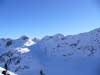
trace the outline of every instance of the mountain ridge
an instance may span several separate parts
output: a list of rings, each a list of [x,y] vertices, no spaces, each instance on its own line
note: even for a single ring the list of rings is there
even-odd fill
[[[93,30],[89,32],[79,34],[75,35],[71,35],[65,36],[62,34],[58,34],[51,36],[47,36],[41,39],[33,38],[35,39],[30,39],[30,38],[26,36],[22,36],[21,38],[15,39],[0,39],[0,55],[1,55],[6,52],[10,51],[14,53],[16,56],[21,58],[21,60],[19,64],[17,65],[11,64],[10,69],[13,73],[14,72],[14,68],[18,67],[20,65],[25,67],[23,68],[21,68],[21,72],[16,72],[16,74],[21,75],[41,75],[40,73],[41,71],[45,72],[45,75],[66,75],[68,72],[69,74],[70,75],[75,75],[73,74],[75,73],[71,74],[67,71],[66,72],[66,68],[68,71],[68,68],[72,69],[69,71],[73,70],[75,70],[69,67],[67,68],[68,64],[73,63],[69,66],[75,65],[80,65],[80,63],[84,62],[85,66],[86,65],[86,62],[82,60],[85,60],[89,62],[87,62],[87,63],[91,63],[90,62],[91,61],[93,62],[96,61],[96,64],[98,60],[95,59],[99,59],[100,55],[100,28]],[[87,59],[88,58],[90,61],[88,61]],[[0,66],[3,67],[3,64]],[[83,75],[81,74],[76,74],[79,75]],[[74,60],[75,64],[73,62]],[[94,65],[92,63],[90,64]],[[58,66],[59,68],[59,69],[57,68]],[[16,52],[17,50],[17,54]],[[77,63],[76,61],[77,59]],[[88,73],[87,75],[89,75]],[[79,61],[81,62],[78,62]]]

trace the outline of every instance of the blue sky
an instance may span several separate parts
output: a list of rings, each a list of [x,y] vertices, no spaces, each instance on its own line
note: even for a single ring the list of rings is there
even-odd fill
[[[34,36],[38,37],[42,37],[46,35],[52,35],[57,33],[61,33],[65,35],[71,34],[75,34],[83,32],[86,32],[96,28],[100,27],[100,17],[99,0],[0,0],[0,37],[13,37],[11,38],[19,37],[22,35],[27,35],[30,37],[34,37]]]

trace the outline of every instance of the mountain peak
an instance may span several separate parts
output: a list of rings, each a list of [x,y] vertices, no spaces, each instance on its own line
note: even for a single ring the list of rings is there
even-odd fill
[[[72,58],[79,57],[77,58],[81,57],[80,58],[86,57],[84,58],[93,57],[100,57],[100,34],[97,32],[100,32],[100,28],[98,28],[89,32],[84,33],[76,35],[65,36],[62,34],[58,34],[51,36],[47,36],[42,39],[35,38],[31,39],[29,37],[25,36],[23,36],[18,39],[13,40],[11,39],[1,39],[0,42],[0,53],[1,55],[3,51],[4,52],[9,51],[9,49],[14,50],[18,52],[18,54],[21,54],[21,56],[17,55],[22,59],[21,65],[28,65],[28,67],[26,66],[24,67],[28,69],[26,69],[21,72],[17,72],[18,75],[40,75],[39,73],[46,68],[46,70],[49,69],[50,72],[52,69],[51,68],[51,64],[50,66],[49,63],[51,62],[54,64],[53,67],[54,68],[55,64],[56,65],[58,66],[60,65],[57,65],[57,63],[64,65],[62,66],[66,68],[68,67],[65,67],[66,63],[69,63],[66,60],[66,59],[71,60],[70,57]],[[54,75],[56,74],[49,74],[48,72],[48,75]],[[8,46],[6,48],[6,44],[10,46]],[[54,71],[50,73],[52,73],[55,71],[54,69],[52,70]],[[65,74],[59,74],[62,75],[67,75]],[[47,62],[49,59],[50,61],[50,62]],[[49,68],[46,66],[49,65],[49,66]],[[13,68],[10,69],[13,71]],[[47,63],[46,64],[46,65],[43,64]],[[16,67],[15,65],[14,68]],[[58,61],[59,59],[59,63]],[[58,73],[61,69],[58,72],[57,70]],[[64,68],[63,70],[65,70]],[[61,68],[61,65],[60,67]]]
[[[23,40],[28,40],[30,38],[25,35],[22,36],[19,38]]]

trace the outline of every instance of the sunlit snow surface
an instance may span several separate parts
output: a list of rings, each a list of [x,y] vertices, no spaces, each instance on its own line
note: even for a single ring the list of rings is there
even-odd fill
[[[29,39],[28,40],[18,39],[13,41],[11,46],[5,46],[6,44],[6,40],[1,41],[0,44],[0,53],[2,53],[4,51],[10,49],[8,48],[13,48],[20,53],[17,54],[22,54],[21,56],[22,61],[21,61],[20,65],[26,65],[28,66],[27,69],[21,70],[15,74],[22,75],[42,75],[40,74],[41,68],[44,73],[46,73],[43,75],[100,75],[100,28],[86,33],[83,33],[76,35],[65,36],[61,34],[59,34],[52,36],[47,36],[40,40],[36,43],[33,41]],[[11,67],[11,71],[13,71],[13,67]]]
[[[2,73],[3,70],[4,72],[4,69],[0,67],[0,75],[4,75]],[[7,72],[11,75],[18,75],[10,71]]]
[[[29,47],[28,49],[27,47],[35,44],[35,42],[34,42],[30,39],[28,39],[27,42],[25,42],[23,46],[26,46],[24,47],[22,47],[16,48],[17,51],[23,54],[24,53],[26,53],[30,51]]]
[[[30,39],[24,44],[26,46],[30,46],[36,43],[34,42]]]
[[[23,54],[24,53],[26,53],[30,51],[28,48],[16,48],[17,51]]]

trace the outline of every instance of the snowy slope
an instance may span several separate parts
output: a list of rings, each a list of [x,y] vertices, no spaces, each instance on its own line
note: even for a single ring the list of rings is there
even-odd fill
[[[77,35],[73,35],[65,36],[61,34],[57,34],[52,36],[47,36],[41,39],[42,40],[35,39],[37,38],[31,39],[26,36],[22,36],[21,38],[17,39],[0,39],[0,55],[1,55],[6,52],[10,50],[10,51],[14,52],[15,56],[17,56],[21,58],[20,64],[16,65],[12,64],[10,66],[10,70],[15,73],[19,75],[42,75],[43,72],[43,75],[99,75],[100,63],[100,28],[93,30],[89,32],[83,33]],[[20,70],[16,72],[15,71],[17,66],[18,68],[20,65],[22,66]],[[3,67],[3,64],[0,64],[1,67]]]
[[[2,73],[2,71],[6,70],[0,67],[0,75],[4,75]],[[12,72],[8,71],[10,75],[18,75]]]
[[[78,56],[76,55],[81,56],[79,55],[84,56],[91,56],[95,55],[93,56],[98,56],[100,49],[99,51],[100,45],[100,38],[99,40],[100,36],[100,29],[97,29],[90,32],[84,33],[83,33],[76,35],[65,36],[60,34],[58,34],[53,36],[49,36],[42,39],[39,43],[40,46],[42,50],[46,52],[46,50],[48,54],[46,55],[59,55],[57,56],[62,55],[66,56],[68,55],[72,55],[76,56],[74,55]]]

